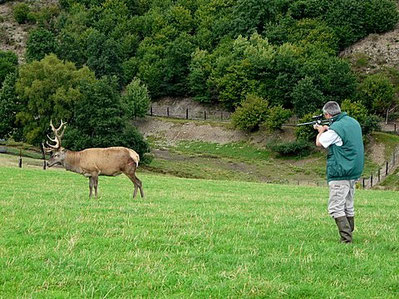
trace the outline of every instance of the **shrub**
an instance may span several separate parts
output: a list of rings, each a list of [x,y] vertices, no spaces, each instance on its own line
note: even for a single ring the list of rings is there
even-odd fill
[[[296,128],[295,133],[297,140],[300,140],[309,142],[314,142],[317,135],[317,130],[314,129],[312,125],[304,125],[306,126],[301,126]],[[304,117],[299,120],[299,123],[309,122],[313,120],[312,116],[320,114],[320,111],[317,111],[313,113],[309,113],[305,115],[304,116]]]
[[[17,3],[13,8],[13,16],[17,23],[21,24],[30,22],[32,19],[30,11],[30,7],[25,3]]]
[[[126,93],[122,97],[122,102],[127,112],[128,117],[141,117],[145,116],[148,110],[150,103],[150,99],[146,85],[142,83],[139,78],[134,78],[129,84],[126,89]]]
[[[54,53],[56,48],[56,41],[54,36],[52,32],[48,31],[49,30],[38,28],[40,29],[33,30],[30,34],[27,42],[26,55],[28,62],[31,62],[35,60],[40,60],[44,58],[47,54]]]
[[[232,122],[234,126],[243,130],[252,131],[258,130],[260,124],[267,120],[268,112],[268,101],[265,100],[257,96],[250,94],[246,98],[241,107],[238,107],[232,115]]]
[[[389,78],[382,74],[379,73],[367,76],[363,82],[359,86],[358,98],[361,102],[369,111],[380,115],[384,115],[387,109],[391,108],[395,104],[395,100],[394,93],[395,95],[394,87]]]
[[[349,100],[346,100],[342,102],[341,106],[341,110],[347,112],[349,116],[350,116],[356,119],[359,123],[361,125],[363,134],[366,135],[379,128],[379,118],[375,115],[370,115],[367,110],[365,106],[359,102],[353,102]]]
[[[281,129],[283,124],[291,117],[292,113],[289,109],[285,109],[280,105],[281,106],[277,106],[271,107],[268,111],[268,116],[265,122],[265,125],[268,129],[275,130]]]
[[[16,54],[10,51],[1,51],[0,49],[0,89],[2,85],[5,78],[9,73],[13,73],[17,70],[18,62],[18,58]]]
[[[301,157],[306,156],[310,154],[312,148],[310,143],[304,140],[295,140],[297,141],[289,142],[284,142],[275,144],[271,146],[272,150],[277,153],[281,156],[299,156]]]

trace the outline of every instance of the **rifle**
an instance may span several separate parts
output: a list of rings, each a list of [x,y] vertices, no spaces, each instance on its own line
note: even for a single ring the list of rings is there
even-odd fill
[[[295,126],[313,125],[317,124],[318,125],[330,125],[330,121],[325,119],[323,119],[323,114],[319,114],[321,115],[314,116],[312,117],[313,121],[308,122],[304,123],[300,123]]]

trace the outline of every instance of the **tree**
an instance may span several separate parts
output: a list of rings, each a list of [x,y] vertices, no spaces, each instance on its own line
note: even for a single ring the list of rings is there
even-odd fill
[[[1,89],[4,80],[9,73],[13,73],[16,72],[18,65],[18,58],[16,54],[10,51],[1,51],[0,49],[0,87]]]
[[[144,117],[148,111],[150,103],[150,99],[147,87],[142,83],[140,79],[135,78],[127,85],[125,94],[122,97],[122,102],[125,107],[127,114],[129,118],[140,117]]]
[[[21,66],[19,77],[16,83],[16,90],[24,109],[16,114],[17,120],[24,128],[24,135],[27,141],[34,144],[39,144],[45,136],[48,128],[50,119],[69,121],[71,119],[74,104],[82,98],[81,88],[81,82],[87,81],[91,82],[95,80],[94,75],[86,66],[78,70],[72,62],[62,62],[53,54],[47,56],[40,61],[34,61],[25,65]]]
[[[212,68],[211,55],[207,52],[209,51],[197,49],[192,55],[190,66],[189,79],[189,86],[191,93],[194,97],[194,100],[205,103],[210,103],[212,100],[212,92],[210,87],[209,80],[211,74]]]
[[[93,147],[125,146],[134,149],[142,158],[149,150],[148,143],[144,140],[141,134],[131,125],[127,121],[127,117],[123,108],[121,98],[118,89],[118,81],[116,77],[104,77],[98,80],[83,82],[81,87],[82,93],[82,98],[75,106],[73,110],[73,117],[70,122],[69,128],[64,135],[65,147],[76,150]]]
[[[95,73],[97,78],[100,78],[105,75],[110,76],[116,76],[119,78],[123,77],[122,66],[122,55],[119,43],[112,38],[108,38],[105,34],[96,30],[92,30],[87,39],[87,64]]]
[[[26,46],[26,57],[28,62],[31,62],[35,60],[40,60],[44,58],[47,54],[54,53],[56,49],[56,42],[54,34],[46,29],[39,28],[31,31],[28,38]]]
[[[284,123],[292,116],[292,112],[288,109],[284,109],[281,105],[277,106],[274,106],[268,109],[268,116],[265,122],[264,122],[266,127],[271,130],[281,130]]]
[[[241,107],[238,107],[232,115],[232,122],[234,126],[243,130],[250,131],[255,131],[259,129],[260,124],[262,124],[268,117],[269,106],[269,102],[257,96],[249,94],[246,98]]]
[[[12,136],[14,139],[18,140],[22,139],[21,128],[16,125],[16,114],[22,110],[22,106],[20,102],[19,98],[15,90],[15,86],[17,79],[17,72],[12,72],[7,75],[5,79],[2,87],[0,90],[0,138],[7,138]]]
[[[370,115],[365,106],[359,102],[355,102],[347,99],[342,102],[341,106],[341,110],[345,112],[350,116],[354,118],[358,121],[361,126],[363,135],[367,135],[378,128],[379,124],[379,118],[375,115]]]
[[[384,74],[377,73],[367,76],[364,80],[358,87],[358,98],[363,105],[371,112],[380,115],[385,115],[390,108],[396,104],[396,100],[394,96],[395,92],[393,84],[390,81]]]
[[[301,117],[309,113],[309,111],[314,111],[318,109],[323,106],[326,101],[326,98],[320,90],[315,86],[313,77],[306,77],[299,81],[293,90],[292,95],[292,101],[294,106],[294,110],[297,115]]]

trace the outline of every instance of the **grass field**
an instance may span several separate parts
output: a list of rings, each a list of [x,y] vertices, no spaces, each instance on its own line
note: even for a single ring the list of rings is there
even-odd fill
[[[357,219],[354,244],[348,245],[338,243],[338,235],[334,222],[326,214],[327,187],[305,187],[230,181],[197,180],[139,173],[147,198],[132,200],[132,185],[126,177],[100,178],[98,200],[88,198],[88,180],[81,176],[58,169],[44,171],[37,167],[18,168],[2,166],[0,172],[0,298],[56,298],[187,297],[209,297],[226,298],[230,297],[355,298],[399,298],[398,192],[358,190],[356,197]]]

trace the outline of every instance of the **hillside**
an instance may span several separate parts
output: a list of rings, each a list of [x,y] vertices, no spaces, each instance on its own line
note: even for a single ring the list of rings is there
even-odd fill
[[[228,122],[215,120],[197,121],[174,120],[158,118],[149,118],[143,121],[136,122],[137,127],[150,141],[155,159],[148,168],[151,171],[161,172],[180,176],[204,178],[245,180],[252,181],[277,182],[320,184],[324,183],[324,152],[316,151],[304,159],[298,158],[279,158],[267,147],[274,142],[293,140],[293,128],[286,127],[281,131],[274,134],[266,134],[262,131],[254,134],[248,134],[232,129]],[[386,66],[397,68],[398,64],[398,54],[399,26],[392,31],[380,35],[372,34],[346,49],[341,53],[341,57],[350,58],[353,68],[360,72],[369,73]],[[1,38],[0,45],[1,49],[14,51],[18,54],[20,62],[24,64],[24,56],[27,33],[32,25],[18,25],[13,19],[11,7],[20,1],[8,1],[0,5],[1,26],[0,31]],[[379,168],[392,152],[392,148],[387,149],[386,144],[373,137],[368,144],[366,174]],[[181,101],[173,98],[168,101],[173,104],[170,111],[181,109],[180,113],[184,115],[186,108],[195,111],[202,118],[201,105],[188,99]],[[219,108],[207,106],[207,113],[208,119],[212,112],[216,115],[228,115],[227,111],[223,111]],[[36,7],[58,1],[27,1]],[[165,112],[167,106],[159,101],[155,103]]]

